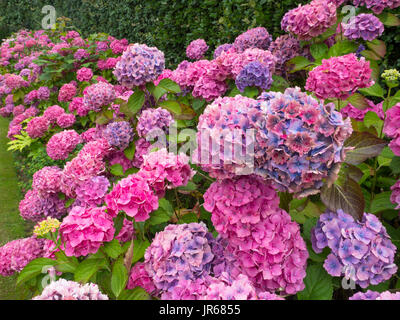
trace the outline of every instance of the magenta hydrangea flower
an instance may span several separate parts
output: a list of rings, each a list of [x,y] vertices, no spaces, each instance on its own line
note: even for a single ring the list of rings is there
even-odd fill
[[[308,76],[305,88],[306,90],[314,92],[318,98],[323,99],[335,98],[345,100],[357,91],[358,89],[365,88],[372,86],[374,82],[371,77],[372,70],[370,67],[370,62],[366,61],[364,57],[357,59],[357,56],[353,53],[345,55],[322,60],[322,65],[318,66],[311,71]]]
[[[131,269],[130,271],[129,278],[126,289],[133,289],[136,287],[140,287],[144,289],[145,291],[151,295],[156,295],[157,290],[153,283],[152,279],[147,272],[145,268],[145,264],[142,262],[137,262]]]
[[[186,56],[190,59],[195,60],[199,60],[203,58],[205,54],[209,47],[204,39],[196,39],[198,40],[194,40],[187,46],[186,51]]]
[[[370,285],[376,285],[391,278],[392,275],[397,272],[397,267],[394,263],[394,257],[396,252],[396,248],[390,240],[385,228],[376,216],[365,212],[361,221],[355,221],[351,215],[345,213],[339,209],[337,213],[331,212],[327,212],[321,215],[316,226],[312,229],[311,236],[312,246],[315,252],[320,253],[325,247],[329,247],[331,251],[324,263],[324,267],[329,274],[333,276],[344,276],[364,288]]]
[[[388,110],[386,112],[386,117],[383,131],[385,135],[391,138],[397,138],[400,134],[400,103],[399,103],[394,106]]]
[[[133,167],[133,161],[128,159],[122,151],[114,151],[109,155],[108,160],[110,166],[117,164],[120,164],[122,167],[124,172],[129,169]],[[135,157],[138,152],[138,150],[135,150]]]
[[[133,129],[130,124],[126,121],[122,121],[118,122],[109,123],[106,128],[102,132],[102,136],[108,141],[109,145],[117,148],[123,150],[127,148],[133,139],[134,135]]]
[[[147,220],[150,213],[158,208],[158,199],[154,192],[150,187],[146,179],[137,174],[133,174],[123,179],[115,185],[110,193],[106,195],[105,200],[108,212],[111,216],[116,216],[121,209],[129,216],[134,218],[138,222]]]
[[[349,300],[400,300],[400,292],[391,293],[390,291],[379,292],[371,291],[373,290],[368,290],[365,292],[358,292],[349,298]]]
[[[272,40],[272,38],[269,34],[266,28],[262,27],[258,27],[256,28],[250,29],[238,36],[235,40],[233,44],[234,48],[239,52],[242,52],[249,48],[257,48],[267,50]]]
[[[123,243],[130,241],[135,238],[135,230],[133,224],[133,222],[125,218],[124,218],[122,227],[119,233],[115,238],[116,239]]]
[[[204,223],[200,223],[196,223],[173,225],[175,224],[168,225],[163,231],[156,234],[151,244],[146,250],[144,257],[145,269],[152,280],[156,288],[162,292],[169,291],[178,284],[179,279],[194,280],[207,277],[212,271],[212,265],[214,258],[211,245],[214,240],[213,236],[207,229]]]
[[[108,296],[101,293],[97,285],[98,284],[91,283],[81,284],[77,282],[66,280],[61,278],[56,281],[52,281],[49,285],[45,287],[40,295],[34,297],[32,300],[108,300]]]
[[[154,47],[149,47],[144,44],[139,44],[135,43],[135,44],[128,46],[121,56],[121,60],[117,63],[113,72],[119,83],[125,87],[132,88],[135,86],[139,86],[155,80],[161,74],[165,67],[165,62],[164,53]]]
[[[369,9],[370,9],[376,14],[380,14],[385,8],[389,8],[394,9],[400,6],[400,1],[398,0],[352,0],[353,4],[358,7],[359,6],[365,6]]]
[[[173,152],[168,152],[166,148],[163,148],[157,151],[148,153],[149,154],[143,156],[143,163],[138,174],[139,175],[147,179],[149,185],[155,189],[157,194],[162,194],[165,188],[169,189],[187,185],[188,181],[195,175],[195,171],[190,168],[188,156],[182,153],[176,156]]]
[[[43,87],[39,87],[37,91],[37,99],[40,100],[48,100],[50,96],[50,89],[48,87],[42,86]]]
[[[351,18],[347,24],[342,24],[343,29],[344,33],[344,36],[351,40],[362,39],[367,41],[371,41],[377,38],[382,35],[384,30],[384,26],[382,22],[378,18],[372,14],[360,14],[352,18]]]
[[[72,83],[69,83],[65,84],[60,88],[58,97],[58,101],[62,102],[66,102],[71,101],[74,96],[76,95],[77,91],[77,90],[76,86]]]
[[[10,140],[14,140],[15,139],[14,135],[20,134],[22,130],[22,126],[19,124],[15,125],[11,125],[10,123],[9,129],[7,135],[7,136]]]
[[[102,176],[97,176],[89,179],[84,182],[77,187],[75,191],[77,196],[76,199],[80,204],[82,206],[90,206],[94,207],[103,203],[104,198],[108,191],[110,183],[106,177]]]
[[[308,253],[304,241],[301,237],[299,227],[286,212],[279,208],[279,198],[270,183],[255,177],[241,177],[234,180],[227,179],[220,182],[214,182],[204,195],[204,208],[212,214],[212,222],[221,237],[227,240],[228,245],[226,249],[230,254],[226,256],[233,266],[229,273],[235,277],[240,274],[244,274],[248,276],[254,286],[261,291],[271,291],[280,290],[292,294],[304,289],[303,279],[306,274],[305,270]]]
[[[43,116],[39,117],[35,117],[30,120],[27,125],[26,130],[27,133],[32,139],[41,137],[46,133],[48,129],[50,124],[48,120]]]
[[[19,239],[11,241],[0,247],[0,275],[4,276],[4,277],[13,275],[14,273],[22,271],[28,263],[35,259],[45,256],[45,252],[44,248],[47,242],[51,242],[51,240],[45,239],[38,239],[34,237],[28,237],[30,238]]]
[[[160,107],[155,109],[153,108],[144,109],[139,116],[137,125],[136,129],[139,136],[145,138],[149,134],[151,137],[152,133],[158,134],[161,129],[165,133],[167,133],[170,125],[174,122],[173,118],[170,112]]]
[[[83,102],[86,110],[92,110],[96,112],[99,112],[103,106],[106,106],[110,104],[115,100],[116,96],[114,88],[111,84],[103,82],[99,82],[86,88],[84,93]]]
[[[182,278],[168,291],[162,292],[161,296],[161,300],[202,300],[205,295],[208,286],[210,281],[207,281],[211,277],[207,277],[207,280],[200,278],[194,280]]]
[[[361,110],[349,104],[345,107],[340,110],[341,114],[345,117],[349,117],[358,121],[363,121],[366,114],[369,111],[375,112],[383,121],[385,117],[385,115],[382,108],[383,104],[383,102],[380,103],[375,105],[371,100],[365,99],[369,106],[365,109]]]
[[[109,242],[113,239],[115,230],[113,226],[113,221],[111,216],[105,212],[106,207],[88,207],[88,208],[76,206],[71,209],[71,210],[60,226],[59,232],[61,237],[65,253],[68,256],[73,256],[78,257],[96,253],[101,245],[105,242]]]
[[[37,90],[34,90],[30,91],[26,96],[25,94],[24,100],[24,104],[30,104],[35,100],[37,100]]]
[[[268,67],[257,61],[255,61],[246,65],[238,75],[236,78],[235,83],[240,92],[244,92],[245,87],[250,87],[254,86],[265,90],[269,89],[273,81],[272,76]]]
[[[61,107],[57,105],[54,105],[49,107],[44,110],[43,117],[44,117],[51,123],[55,123],[57,120],[57,118],[65,113],[65,110]]]
[[[391,188],[392,192],[391,197],[390,199],[392,203],[397,205],[396,208],[396,209],[400,209],[400,181],[399,179]]]
[[[91,80],[93,76],[93,72],[90,68],[82,67],[77,72],[77,80],[81,82],[88,81],[90,81]]]
[[[215,50],[213,54],[213,58],[215,59],[220,56],[223,52],[227,52],[229,50],[233,47],[233,44],[229,44],[227,43],[225,44],[219,45]]]
[[[33,177],[32,186],[33,190],[37,191],[41,194],[53,193],[57,193],[61,191],[60,184],[60,179],[62,174],[62,170],[56,166],[46,166],[34,173]]]
[[[336,23],[337,19],[336,12],[336,5],[330,1],[326,0],[314,0],[307,4],[302,6],[300,5],[296,8],[289,11],[285,14],[281,22],[281,26],[284,31],[291,33],[297,36],[299,40],[309,40],[322,34],[329,28]]]
[[[24,199],[21,200],[19,204],[19,209],[21,217],[26,220],[36,221],[40,221],[48,217],[59,219],[66,213],[65,203],[63,199],[59,199],[58,194],[52,193],[43,194],[36,190],[29,190],[25,195]]]
[[[252,62],[256,61],[266,66],[269,70],[271,74],[275,74],[275,66],[278,59],[269,51],[264,50],[256,48],[248,48],[244,52],[240,54],[236,54],[236,56],[233,60],[230,71],[235,78],[242,71],[245,66]]]
[[[343,162],[345,155],[344,141],[352,134],[352,128],[350,119],[343,120],[342,115],[334,110],[334,104],[324,105],[305,93],[301,92],[299,88],[287,88],[284,93],[279,93],[268,92],[261,95],[258,106],[261,114],[253,113],[256,143],[255,144],[255,173],[263,177],[272,179],[280,189],[295,193],[298,197],[313,193],[318,193],[323,184],[322,180],[335,173],[336,163]]]
[[[73,126],[76,121],[75,115],[71,114],[64,113],[58,117],[56,121],[57,125],[61,127],[62,128],[68,128],[72,126]]]
[[[24,113],[25,109],[24,105],[18,105],[14,107],[12,111],[13,116],[15,117],[23,113]]]
[[[151,151],[152,147],[151,143],[144,139],[145,138],[139,138],[135,143],[135,156],[132,162],[133,166],[139,168],[142,166],[143,162],[143,156],[148,154]]]
[[[54,134],[49,140],[46,146],[46,150],[49,157],[54,160],[63,160],[67,159],[70,153],[75,149],[78,144],[82,142],[80,135],[74,130],[64,130],[64,131]]]
[[[68,108],[71,113],[75,111],[76,111],[77,115],[81,117],[83,117],[87,115],[90,110],[88,106],[83,102],[83,97],[76,97],[72,99],[72,100],[69,104]]]
[[[289,70],[287,71],[286,62],[297,56],[302,55],[302,50],[299,40],[294,37],[290,35],[284,35],[279,37],[271,43],[269,49],[276,59],[277,59],[276,64],[276,74],[281,76],[285,76]]]

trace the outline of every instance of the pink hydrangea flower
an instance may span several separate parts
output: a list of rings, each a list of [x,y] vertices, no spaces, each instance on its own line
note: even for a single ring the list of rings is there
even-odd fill
[[[64,114],[65,112],[63,108],[57,105],[54,105],[47,108],[46,109],[42,115],[52,123],[55,123],[58,117]]]
[[[114,101],[116,97],[114,88],[111,84],[103,82],[99,82],[90,86],[85,89],[83,100],[84,105],[86,110],[92,110],[96,112],[100,111],[102,107],[110,104]]]
[[[203,58],[205,53],[208,49],[209,48],[205,40],[203,39],[196,39],[198,40],[194,40],[187,46],[186,51],[186,55],[189,59],[198,60],[199,60]]]
[[[109,242],[113,239],[115,230],[113,226],[113,221],[111,216],[105,212],[106,207],[91,207],[87,208],[75,206],[64,220],[60,226],[59,232],[62,240],[66,256],[73,256],[78,257],[96,253],[101,245],[105,242]]]
[[[340,57],[332,57],[328,59],[323,59],[322,64],[310,71],[306,84],[306,89],[315,93],[318,98],[322,99],[335,98],[345,100],[359,89],[372,86],[374,82],[371,77],[371,70],[369,61],[366,61],[364,57],[359,60],[355,54],[351,53]]]
[[[106,195],[105,199],[107,206],[108,213],[113,216],[117,215],[120,210],[124,211],[129,216],[134,218],[138,222],[147,220],[150,213],[158,208],[158,199],[146,180],[137,174],[133,174],[119,181],[108,195]]]
[[[147,272],[145,268],[145,264],[142,262],[137,262],[131,269],[130,271],[129,278],[127,285],[127,289],[133,289],[136,287],[140,287],[146,290],[146,292],[152,295],[154,295],[156,291],[156,288],[151,278]]]
[[[75,149],[78,144],[82,142],[80,135],[74,130],[64,130],[64,131],[54,134],[49,140],[47,144],[46,149],[48,156],[54,160],[63,160],[67,159],[70,153]]]
[[[135,238],[135,230],[133,224],[133,222],[125,218],[124,218],[122,227],[119,233],[118,234],[115,238],[116,239],[123,243],[130,241]]]
[[[106,177],[102,176],[97,176],[87,180],[78,186],[75,191],[77,196],[76,199],[82,206],[86,205],[87,206],[96,206],[102,203],[110,185],[110,183]]]
[[[72,83],[66,83],[68,84],[64,84],[60,89],[58,97],[58,101],[62,102],[66,102],[71,101],[76,94],[77,93],[77,89],[75,85]]]
[[[32,138],[38,138],[43,136],[47,131],[49,127],[49,121],[43,116],[39,117],[36,117],[31,119],[28,123],[26,129],[27,134]]]
[[[68,128],[72,126],[73,126],[76,121],[75,115],[71,114],[64,113],[57,118],[56,123],[62,128]]]
[[[383,131],[385,135],[391,138],[397,138],[400,134],[400,103],[399,103],[394,106],[388,110],[386,112],[386,117]]]
[[[77,71],[77,80],[82,82],[86,81],[90,81],[91,80],[93,76],[93,71],[89,68],[83,67]]]
[[[34,173],[33,178],[32,184],[32,188],[40,193],[44,194],[49,193],[57,193],[61,191],[60,186],[60,180],[62,171],[59,167],[55,166],[46,166]]]

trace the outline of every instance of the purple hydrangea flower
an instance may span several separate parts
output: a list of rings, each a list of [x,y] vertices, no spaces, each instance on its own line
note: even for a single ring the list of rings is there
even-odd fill
[[[171,114],[166,110],[160,107],[155,109],[151,108],[146,109],[142,111],[139,117],[136,129],[140,137],[145,137],[152,132],[156,133],[156,130],[161,130],[167,132],[168,128],[173,122],[173,118]]]
[[[253,61],[255,62],[251,62],[245,66],[236,78],[235,82],[238,89],[243,92],[246,87],[250,87],[255,86],[265,90],[269,89],[272,83],[272,74],[267,66],[257,61]]]
[[[132,140],[134,135],[133,130],[128,121],[122,121],[120,122],[115,122],[108,124],[106,128],[102,131],[103,138],[105,138],[110,145],[123,150],[127,148]]]
[[[342,24],[344,32],[344,36],[351,40],[362,39],[367,41],[371,41],[382,35],[384,30],[384,26],[382,22],[378,18],[372,14],[360,14],[349,20],[348,24]]]
[[[220,56],[223,52],[226,52],[233,47],[233,44],[221,44],[223,45],[219,45],[215,50],[213,54],[213,58],[215,59]]]
[[[233,45],[238,52],[242,52],[249,48],[257,48],[267,50],[272,40],[272,38],[269,34],[266,28],[262,27],[257,27],[249,30],[243,33],[236,38]]]

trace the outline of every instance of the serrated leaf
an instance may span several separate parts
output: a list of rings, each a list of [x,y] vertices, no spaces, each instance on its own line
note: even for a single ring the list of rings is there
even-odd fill
[[[324,58],[327,54],[329,49],[327,45],[324,43],[315,43],[317,44],[312,44],[310,47],[310,52],[313,57],[317,60]]]
[[[381,40],[376,39],[372,41],[368,41],[367,44],[368,48],[370,49],[376,54],[380,57],[382,58],[385,56],[386,52],[386,47],[385,42]]]
[[[368,88],[359,89],[360,92],[365,95],[369,96],[373,96],[383,98],[385,93],[383,88],[377,83],[374,84],[374,85]]]
[[[47,273],[47,267],[55,266],[57,263],[56,261],[48,258],[40,258],[33,260],[25,266],[23,270],[20,273],[17,279],[17,285],[20,285],[30,280],[43,273]]]
[[[74,257],[67,257],[63,251],[59,251],[54,253],[57,259],[56,262],[57,260],[56,270],[65,273],[74,273],[79,264],[78,258]]]
[[[110,242],[105,243],[104,247],[103,248],[107,255],[113,259],[117,259],[119,255],[123,254],[123,250],[118,240],[116,239],[114,239]]]
[[[167,222],[171,219],[171,217],[164,209],[160,208],[158,208],[158,209],[150,214],[150,218],[146,221],[149,225],[158,225]]]
[[[342,56],[356,51],[358,47],[358,43],[357,45],[354,41],[344,40],[336,43],[329,49],[328,54],[329,57],[340,56]]]
[[[383,24],[387,26],[400,26],[400,19],[396,16],[394,14],[387,12],[381,13],[383,14],[378,15],[378,17]]]
[[[128,273],[123,263],[123,259],[119,259],[114,263],[112,271],[111,280],[111,290],[116,297],[118,298],[121,293],[124,289],[128,280]]]
[[[390,200],[391,193],[392,192],[388,191],[387,192],[383,192],[376,195],[371,203],[369,212],[374,214],[382,211],[395,209],[396,205],[397,204],[393,204]]]
[[[297,294],[299,300],[332,300],[333,290],[332,278],[325,270],[320,263],[317,265],[308,265],[306,272],[306,276],[304,279],[305,289]]]
[[[377,133],[380,133],[384,124],[383,120],[380,119],[378,115],[374,112],[372,111],[368,111],[365,115],[363,122],[367,128],[373,127],[376,129]]]
[[[145,101],[145,95],[143,91],[139,89],[137,89],[129,98],[127,105],[128,108],[131,113],[131,114],[135,115],[142,107]]]
[[[162,88],[167,91],[173,93],[180,93],[181,91],[180,86],[175,82],[170,79],[166,78],[164,79],[162,79],[157,86],[158,87]]]
[[[164,108],[173,113],[178,115],[182,113],[182,110],[180,105],[178,102],[171,100],[166,100],[161,102],[160,101],[159,105]]]
[[[145,251],[150,244],[148,240],[144,240],[144,241],[137,239],[135,239],[134,242],[133,255],[132,260],[132,264],[136,263],[138,261],[142,258],[143,258]]]
[[[365,206],[365,202],[362,190],[359,184],[347,175],[341,175],[339,172],[339,178],[328,189],[327,185],[324,185],[321,190],[321,200],[331,211],[336,212],[340,209],[354,217],[357,220],[361,220],[364,212]]]
[[[350,164],[357,165],[362,163],[367,159],[378,156],[386,145],[386,141],[383,140],[370,133],[366,132],[353,132],[350,138],[346,139],[344,146],[347,147],[353,147],[354,149],[346,152],[345,162]]]
[[[171,216],[172,216],[174,212],[173,207],[169,201],[167,199],[163,198],[159,200],[159,207],[163,209]]]
[[[375,51],[369,50],[365,50],[361,52],[361,55],[365,57],[366,59],[371,60],[377,61],[381,60],[381,57],[374,52]]]
[[[302,56],[298,56],[294,58],[293,58],[286,63],[289,65],[293,65],[295,66],[291,67],[289,72],[292,73],[302,70],[306,69],[309,66],[313,64],[313,63],[306,58]]]
[[[124,148],[124,154],[129,160],[133,160],[135,154],[135,150],[136,146],[134,141],[133,140],[125,150]]]
[[[117,164],[112,165],[110,168],[110,173],[116,176],[122,176],[124,175],[124,171],[122,165],[117,163]]]
[[[87,259],[81,262],[78,266],[75,271],[74,277],[75,281],[82,283],[87,283],[89,280],[97,271],[105,266],[105,262],[104,259],[96,259],[92,258],[94,259]]]
[[[131,290],[124,290],[120,295],[118,298],[118,300],[148,300],[150,299],[150,295],[142,288],[141,287],[137,287]]]
[[[346,100],[346,104],[348,103],[352,104],[355,108],[362,110],[363,110],[369,107],[369,105],[365,98],[365,97],[358,93],[355,93],[347,99]]]

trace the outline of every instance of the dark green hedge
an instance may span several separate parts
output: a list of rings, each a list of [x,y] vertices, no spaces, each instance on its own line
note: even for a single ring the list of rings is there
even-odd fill
[[[185,48],[193,39],[204,38],[211,47],[210,54],[215,47],[220,44],[233,41],[236,36],[251,27],[262,26],[266,27],[275,37],[282,33],[280,26],[281,19],[285,12],[295,7],[300,3],[308,3],[309,0],[165,0],[128,0],[122,1],[109,0],[0,0],[0,38],[5,38],[11,33],[23,28],[30,29],[40,29],[43,16],[41,10],[44,5],[52,5],[56,8],[57,16],[64,16],[72,19],[72,24],[86,36],[92,33],[106,32],[118,38],[126,38],[131,42],[138,42],[156,46],[165,52],[168,66],[172,67],[185,58]],[[391,54],[388,61],[388,65],[396,65],[400,53],[394,49],[400,38],[395,28],[384,34]]]

